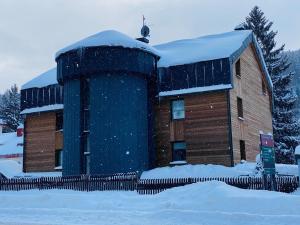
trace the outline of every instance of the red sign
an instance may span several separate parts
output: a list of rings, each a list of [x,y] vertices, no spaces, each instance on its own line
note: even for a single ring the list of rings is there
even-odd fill
[[[274,142],[273,137],[272,135],[264,134],[260,134],[260,136],[261,146],[270,147],[274,147]]]

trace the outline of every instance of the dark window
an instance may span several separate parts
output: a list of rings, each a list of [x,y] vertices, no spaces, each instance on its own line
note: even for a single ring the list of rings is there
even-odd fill
[[[237,102],[238,116],[239,118],[243,118],[243,103],[241,98],[237,97]]]
[[[82,79],[81,82],[81,90],[82,116],[82,139],[81,141],[82,145],[81,149],[82,153],[82,165],[81,172],[85,174],[89,174],[90,169],[90,147],[89,142],[90,122],[90,79]]]
[[[62,130],[63,128],[63,112],[60,112],[56,113],[56,131]]]
[[[173,145],[173,149],[172,160],[175,161],[185,161],[186,159],[186,143],[184,142],[174,142]]]
[[[267,94],[267,90],[266,85],[263,79],[262,80],[262,91],[265,96]]]
[[[185,117],[185,113],[184,100],[173,100],[172,103],[172,119],[175,120],[180,119],[184,119]]]
[[[90,126],[90,101],[89,97],[90,97],[89,91],[90,93],[89,86],[89,79],[84,79],[82,82],[82,88],[83,94],[82,98],[83,112],[83,132],[89,132]]]
[[[241,77],[241,71],[240,58],[235,64],[235,68],[236,76]]]
[[[55,167],[61,167],[62,165],[63,153],[61,149],[57,150],[55,150]]]
[[[245,141],[244,140],[240,140],[240,152],[241,160],[246,160],[246,156]]]

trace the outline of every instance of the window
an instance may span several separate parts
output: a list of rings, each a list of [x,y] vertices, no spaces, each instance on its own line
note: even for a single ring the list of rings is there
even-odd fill
[[[63,151],[60,149],[58,150],[56,150],[55,153],[55,167],[61,167],[62,165],[63,153],[62,155]]]
[[[63,129],[63,112],[60,112],[56,113],[56,131],[59,131]]]
[[[90,126],[90,92],[89,88],[90,84],[90,80],[88,79],[83,79],[82,82],[82,90],[81,90],[83,94],[82,97],[82,113],[83,128],[83,132],[89,132]]]
[[[173,145],[173,149],[172,160],[175,161],[185,161],[186,159],[186,143],[184,142],[174,142]]]
[[[267,89],[264,81],[262,78],[262,93],[265,95],[267,95]]]
[[[245,145],[245,141],[244,140],[240,140],[240,152],[241,160],[246,160],[246,156]]]
[[[235,64],[235,68],[236,76],[240,78],[241,76],[241,71],[240,58]]]
[[[239,118],[243,118],[243,103],[241,98],[237,97],[237,102],[238,116]]]
[[[180,119],[184,119],[185,117],[185,111],[184,104],[184,100],[176,100],[172,101],[172,119],[175,120]]]

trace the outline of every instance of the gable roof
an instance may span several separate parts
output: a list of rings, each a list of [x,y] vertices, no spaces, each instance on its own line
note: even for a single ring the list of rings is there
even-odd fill
[[[56,67],[55,67],[39,75],[23,85],[22,84],[21,90],[32,88],[38,88],[45,87],[49,85],[57,84],[57,71]]]
[[[158,67],[163,68],[182,65],[214,60],[228,58],[231,63],[235,62],[240,56],[243,52],[252,42],[255,47],[255,50],[257,54],[264,74],[271,91],[273,85],[266,66],[261,50],[253,33],[251,30],[236,30],[230,32],[213,35],[209,35],[196,38],[192,39],[187,39],[174,41],[154,46],[158,50],[161,57],[158,63]]]

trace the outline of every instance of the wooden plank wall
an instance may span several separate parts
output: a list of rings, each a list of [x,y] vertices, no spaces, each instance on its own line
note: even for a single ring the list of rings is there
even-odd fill
[[[271,98],[269,92],[265,95],[262,90],[262,83],[263,75],[252,45],[250,45],[243,53],[240,58],[241,68],[241,78],[238,78],[235,74],[235,67],[233,63],[233,80],[235,88],[230,91],[231,113],[234,159],[235,164],[240,162],[240,147],[239,140],[245,140],[246,150],[246,160],[254,161],[256,156],[259,152],[259,132],[262,131],[266,133],[271,132],[272,134],[272,119],[270,106],[271,106],[270,102]],[[241,97],[243,101],[243,114],[244,120],[239,119],[237,113],[237,97]]]
[[[26,172],[32,172],[53,171],[55,166],[55,140],[56,118],[56,112],[46,112],[44,113],[27,115],[26,117],[25,130],[26,134],[25,135],[26,138],[25,143],[25,147],[24,170]]]
[[[229,137],[228,116],[227,95],[225,91],[221,92],[214,92],[180,96],[180,99],[185,99],[185,120],[171,121],[171,100],[177,97],[166,97],[160,100],[159,104],[156,108],[156,134],[157,162],[157,166],[167,166],[172,160],[172,152],[171,141],[185,141],[187,145],[187,162],[192,164],[203,163],[208,163],[221,164],[229,166],[231,165],[231,158]]]

